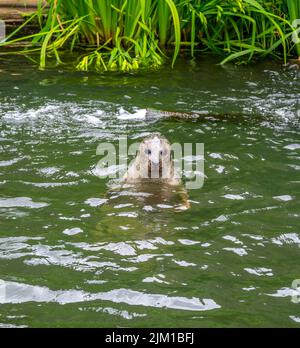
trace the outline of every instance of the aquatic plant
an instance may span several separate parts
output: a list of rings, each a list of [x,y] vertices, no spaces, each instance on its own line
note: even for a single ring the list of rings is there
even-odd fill
[[[288,9],[289,17],[289,19],[292,24],[294,23],[295,29],[297,29],[297,25],[300,29],[300,0],[286,0],[286,5]],[[300,59],[300,37],[297,44],[296,42],[296,49],[299,61]],[[296,32],[295,36],[298,37],[297,33]]]
[[[130,71],[145,67],[159,67],[168,58],[170,50],[173,55],[172,63],[173,65],[180,51],[188,52],[193,58],[197,52],[207,51],[223,56],[222,64],[234,60],[241,62],[251,61],[254,57],[281,56],[286,63],[287,57],[296,51],[300,57],[300,46],[292,42],[292,35],[295,30],[292,25],[293,20],[300,17],[300,0],[271,0],[267,2],[260,0],[98,0],[47,0],[48,7],[43,5],[43,1],[39,0],[38,12],[30,19],[39,19],[40,33],[23,38],[14,39],[12,35],[5,44],[10,44],[31,38],[33,46],[25,48],[25,54],[40,52],[39,64],[41,68],[45,68],[48,57],[55,57],[57,62],[61,63],[61,49],[78,50],[82,53],[76,64],[76,69],[85,71],[92,69],[103,71],[112,70]]]

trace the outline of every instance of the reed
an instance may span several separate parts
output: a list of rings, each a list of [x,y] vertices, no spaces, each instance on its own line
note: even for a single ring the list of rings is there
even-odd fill
[[[39,19],[40,32],[25,39],[31,39],[34,46],[25,49],[25,54],[38,51],[40,55],[40,67],[45,68],[49,58],[53,57],[61,64],[61,51],[78,49],[81,53],[75,67],[79,70],[95,69],[100,71],[119,70],[126,72],[138,69],[142,67],[156,68],[162,65],[169,57],[169,51],[173,54],[172,62],[173,66],[181,50],[192,57],[204,51],[212,52],[223,57],[221,65],[231,61],[248,62],[256,58],[268,56],[279,57],[286,61],[288,56],[296,53],[300,57],[300,45],[293,42],[292,38],[294,29],[292,23],[294,19],[300,18],[300,0],[270,0],[266,2],[262,0],[47,0],[48,7],[42,7],[42,0],[34,17]],[[12,36],[5,44],[12,44],[21,40]]]
[[[289,17],[289,19],[292,24],[294,23],[295,29],[300,29],[300,0],[286,0],[286,5],[288,9]],[[300,61],[300,35],[297,35],[297,32],[295,36],[299,37],[298,43],[296,43],[295,48],[297,52],[298,58]]]

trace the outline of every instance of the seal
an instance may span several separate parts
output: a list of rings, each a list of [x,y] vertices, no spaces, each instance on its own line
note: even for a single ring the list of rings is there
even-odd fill
[[[158,188],[161,197],[164,201],[168,201],[174,192],[180,198],[181,204],[177,206],[177,210],[185,210],[191,207],[188,199],[188,195],[183,185],[180,177],[175,170],[171,145],[167,139],[158,133],[155,133],[143,139],[139,146],[136,157],[132,162],[123,178],[123,182],[126,183],[135,185],[140,188],[150,188],[155,190]],[[155,184],[156,188],[154,188],[153,184]]]
[[[180,184],[181,182],[180,178],[175,174],[171,146],[168,140],[157,133],[147,137],[141,142],[135,159],[130,165],[128,170],[124,177],[124,181],[130,183],[137,183],[145,180],[160,181],[175,186]]]

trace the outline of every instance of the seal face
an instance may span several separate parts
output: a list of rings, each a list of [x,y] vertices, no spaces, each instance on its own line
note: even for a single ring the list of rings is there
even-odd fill
[[[123,179],[124,183],[133,184],[135,189],[142,191],[142,192],[150,190],[150,199],[154,201],[148,204],[151,204],[156,201],[164,204],[172,200],[172,197],[181,203],[174,205],[175,211],[182,211],[190,208],[190,204],[188,199],[188,195],[182,184],[180,177],[174,169],[173,157],[172,152],[172,148],[168,140],[159,134],[154,134],[147,137],[140,143],[136,157],[130,165],[128,170]]]
[[[140,171],[142,178],[151,179],[166,179],[170,178],[173,165],[171,155],[171,147],[168,141],[164,138],[154,135],[156,136],[144,140],[140,146],[139,152],[140,150],[141,163],[146,164],[141,166]]]
[[[174,174],[174,168],[171,145],[167,139],[158,134],[154,134],[145,138],[141,143],[136,158],[130,166],[129,169],[124,178],[128,182],[136,182],[140,180],[160,180],[174,184],[175,178],[178,185],[179,181]]]

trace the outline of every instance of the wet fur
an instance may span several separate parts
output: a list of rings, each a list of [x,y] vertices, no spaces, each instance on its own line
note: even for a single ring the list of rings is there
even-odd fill
[[[159,181],[173,185],[177,185],[181,183],[180,178],[175,175],[171,147],[169,141],[165,138],[158,134],[154,134],[145,138],[141,143],[136,157],[129,167],[128,171],[124,177],[124,181],[130,183],[136,183],[149,180],[154,181]]]
[[[189,208],[190,206],[187,193],[182,184],[180,177],[176,175],[174,168],[171,146],[168,140],[159,134],[154,134],[147,137],[140,144],[136,157],[130,165],[128,170],[123,179],[124,182],[129,184],[142,185],[146,184],[148,186],[153,183],[161,186],[161,192],[167,186],[171,186],[169,190],[170,195],[172,191],[175,188],[180,197],[181,203],[178,207],[178,210],[184,210]]]

